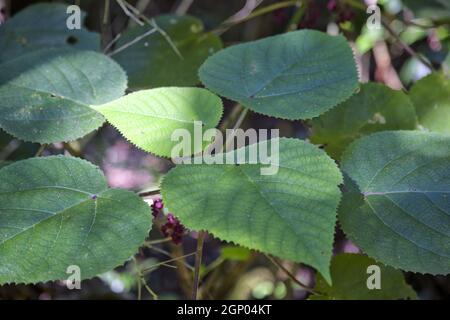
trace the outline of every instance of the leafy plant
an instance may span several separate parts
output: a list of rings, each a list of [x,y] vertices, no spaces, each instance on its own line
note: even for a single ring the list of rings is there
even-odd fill
[[[202,21],[192,16],[163,15],[149,20],[127,6],[128,12],[145,25],[128,27],[121,37],[99,50],[99,34],[85,30],[70,31],[65,27],[66,7],[61,4],[38,4],[24,9],[0,27],[0,126],[8,135],[0,134],[0,146],[7,148],[13,138],[40,144],[40,149],[30,143],[22,156],[0,155],[0,283],[34,283],[66,279],[68,266],[77,265],[82,271],[82,279],[88,279],[124,264],[144,245],[152,225],[160,228],[165,218],[163,235],[180,239],[186,230],[197,232],[198,244],[192,284],[196,299],[200,276],[210,271],[201,269],[201,256],[205,234],[246,249],[226,249],[221,261],[237,255],[237,261],[249,260],[257,251],[266,255],[274,262],[279,258],[295,263],[303,263],[317,270],[315,288],[305,288],[313,293],[310,299],[415,299],[417,294],[404,282],[402,270],[437,275],[450,274],[450,124],[449,79],[445,72],[436,71],[416,83],[409,92],[396,90],[378,83],[360,83],[353,51],[344,35],[332,36],[316,30],[297,30],[223,48],[218,30],[205,31]],[[70,142],[85,137],[102,126],[106,120],[130,142],[145,151],[168,159],[179,142],[173,139],[174,130],[185,130],[191,138],[188,156],[198,160],[205,154],[216,159],[233,159],[234,163],[208,163],[178,164],[163,177],[161,184],[148,193],[109,188],[101,170],[87,161],[71,156],[40,156],[48,144],[61,143],[70,152]],[[226,148],[235,137],[229,135],[211,154],[211,139],[195,146],[196,122],[202,122],[201,130],[236,133],[249,110],[273,118],[299,120],[312,131],[307,142],[295,134],[290,137],[272,137],[232,150]],[[337,225],[364,254],[332,255]],[[267,163],[249,161],[251,152],[268,149],[275,144],[280,147],[270,155],[277,158],[274,175],[260,174]],[[377,264],[383,272],[382,290],[373,292],[366,288],[367,268]],[[162,195],[151,207],[142,199],[150,195]],[[422,12],[412,0],[406,4]],[[181,261],[179,269],[191,276]],[[236,107],[228,112],[230,101],[235,101]],[[193,88],[200,80],[206,88]],[[37,16],[47,16],[34,25]]]

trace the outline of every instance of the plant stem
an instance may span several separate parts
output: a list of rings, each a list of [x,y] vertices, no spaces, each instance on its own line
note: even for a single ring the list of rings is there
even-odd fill
[[[157,190],[146,191],[139,193],[138,192],[138,196],[143,198],[156,195],[159,195],[161,191],[159,190],[161,189],[155,189]]]
[[[304,290],[310,293],[315,294],[319,294],[304,284],[295,277],[291,272],[275,259],[268,255],[265,255],[267,258],[269,260],[276,266],[279,268],[290,278],[299,286]]]
[[[286,31],[291,31],[296,30],[298,25],[304,14],[305,13],[308,6],[308,2],[307,1],[303,1],[300,5],[300,3],[297,4],[297,9],[292,17],[289,22],[287,27]]]
[[[417,59],[423,64],[429,68],[434,71],[435,70],[432,64],[423,57],[416,52],[407,44],[403,41],[395,31],[391,27],[384,17],[382,15],[381,20],[381,24],[388,32],[402,47],[408,54]],[[366,6],[358,1],[352,0],[343,0],[343,2],[349,5],[358,10],[366,12]]]
[[[115,55],[116,54],[124,50],[133,45],[152,34],[158,31],[156,28],[154,28],[149,30],[143,34],[137,37],[131,41],[123,45],[110,53],[109,52],[109,56]]]
[[[191,252],[193,253],[185,254],[183,255],[178,257],[163,261],[155,264],[151,266],[141,270],[142,273],[150,271],[155,268],[159,267],[160,266],[164,266],[171,262],[175,262],[176,261],[196,254],[196,252]]]
[[[177,15],[182,16],[180,15],[185,15],[191,6],[193,4],[194,0],[182,0],[176,9],[174,13]]]
[[[205,236],[205,232],[201,230],[198,234],[197,245],[196,256],[195,261],[194,274],[192,290],[192,300],[197,300],[198,294],[198,290],[200,279],[200,268],[202,263],[203,249],[204,240]]]
[[[35,155],[35,157],[40,157],[47,147],[49,145],[45,144],[42,144],[39,148]]]
[[[301,2],[298,0],[291,0],[289,1],[278,2],[261,8],[254,11],[246,17],[238,21],[229,22],[225,21],[219,27],[212,31],[214,33],[217,35],[221,35],[222,34],[232,27],[257,17],[271,12],[280,9],[296,5]]]
[[[244,22],[254,18],[271,12],[280,9],[296,5],[297,5],[301,2],[298,0],[292,0],[290,1],[278,2],[264,7],[256,10],[253,12],[248,16],[239,22]]]
[[[102,49],[105,49],[110,41],[111,34],[110,33],[109,19],[110,13],[110,0],[105,0],[102,23],[101,26],[101,35]]]
[[[422,56],[413,50],[409,45],[402,41],[398,34],[392,29],[387,21],[383,18],[382,17],[381,22],[383,26],[394,38],[402,47],[406,52],[407,52],[413,57],[417,59],[423,64],[429,68],[434,71],[434,69],[433,65]]]
[[[123,1],[124,0],[116,0],[116,1],[119,5],[124,13],[130,18],[137,24],[140,26],[144,26],[144,23],[140,20],[139,19],[136,15],[129,11],[129,10]]]
[[[241,111],[240,115],[232,129],[233,132],[232,133],[227,139],[225,143],[224,151],[227,152],[231,142],[234,140],[235,136],[235,132],[241,125],[248,113],[249,108],[243,108]]]

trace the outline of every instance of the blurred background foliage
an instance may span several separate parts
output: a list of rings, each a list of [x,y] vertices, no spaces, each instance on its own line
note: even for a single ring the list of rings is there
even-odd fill
[[[224,47],[292,30],[310,28],[334,34],[343,33],[354,48],[361,82],[376,81],[395,89],[409,89],[411,85],[431,72],[431,67],[449,72],[450,64],[450,27],[450,2],[445,0],[379,0],[378,4],[382,11],[385,28],[369,30],[365,24],[369,16],[364,6],[377,1],[340,0],[260,1],[228,0],[129,0],[128,2],[149,19],[163,14],[190,15],[198,18],[206,32],[213,30],[221,37]],[[63,282],[32,285],[0,286],[0,299],[151,299],[156,293],[159,299],[177,299],[189,295],[189,275],[193,264],[196,241],[196,233],[185,234],[182,245],[176,245],[164,238],[158,228],[154,228],[146,244],[134,260],[95,279],[83,281],[81,290],[68,290]],[[306,299],[309,294],[264,256],[208,237],[204,251],[203,286],[201,297],[209,299]],[[111,186],[139,191],[153,188],[172,166],[170,162],[136,149],[107,124],[102,129],[76,142],[47,146],[44,155],[67,153],[83,157],[102,168]],[[136,26],[136,22],[128,16],[116,1],[110,0],[110,20],[106,30],[103,21],[104,1],[80,0],[76,1],[52,1],[79,5],[87,13],[86,27],[101,34],[103,47],[128,28]],[[450,277],[405,273],[406,279],[422,299],[450,299]],[[310,135],[308,123],[287,121],[262,116],[255,113],[244,122],[243,127],[279,128],[281,135],[305,139]],[[20,142],[0,131],[0,166],[10,161],[31,157],[38,152],[39,145]],[[0,0],[1,23],[28,6],[43,1]],[[279,262],[304,284],[313,287],[315,275],[311,268],[287,262]],[[335,252],[359,252],[358,248],[346,239],[338,227],[336,233]],[[171,65],[161,57],[154,72],[164,74],[171,71]],[[231,110],[232,102],[225,101],[226,113]],[[186,255],[185,263],[175,257]],[[125,48],[122,59],[127,63],[127,57]],[[36,16],[36,21],[47,18]],[[159,84],[151,83],[149,87]]]

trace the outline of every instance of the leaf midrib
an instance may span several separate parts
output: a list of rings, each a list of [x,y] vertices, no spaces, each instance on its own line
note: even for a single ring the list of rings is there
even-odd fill
[[[36,227],[36,226],[53,218],[58,217],[65,212],[73,208],[83,204],[89,201],[95,201],[97,202],[99,198],[98,198],[94,200],[90,198],[87,198],[66,208],[62,209],[64,210],[54,212],[53,214],[49,216],[42,220],[40,220],[34,224],[31,225],[26,228],[21,230],[21,231],[16,233],[10,237],[5,239],[0,242],[0,246],[4,245],[7,242],[22,234],[26,232],[30,229]]]
[[[169,120],[171,121],[185,123],[194,124],[195,121],[200,121],[198,120],[187,120],[161,116],[154,114],[150,114],[138,112],[134,112],[122,110],[117,110],[107,109],[105,106],[104,110],[105,109],[109,112],[126,114],[130,115],[146,117],[151,118],[155,118],[165,120]],[[97,109],[101,110],[104,108],[100,107]]]
[[[4,86],[12,86],[18,88],[29,90],[33,92],[42,93],[40,94],[54,95],[56,99],[57,98],[61,99],[62,100],[66,100],[71,102],[82,106],[88,108],[86,109],[92,110],[92,109],[88,103],[85,103],[72,98],[67,97],[63,96],[58,93],[44,90],[40,89],[31,88],[26,86],[16,84],[9,82],[6,83],[2,84],[1,83],[0,88]]]

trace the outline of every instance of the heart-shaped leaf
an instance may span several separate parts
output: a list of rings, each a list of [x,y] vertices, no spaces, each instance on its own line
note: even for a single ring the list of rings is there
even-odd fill
[[[307,119],[315,117],[328,110],[350,97],[358,87],[358,77],[352,51],[344,37],[340,36],[334,37],[321,32],[309,30],[301,30],[233,46],[218,52],[207,60],[201,67],[199,72],[200,78],[207,88],[225,97],[236,101],[256,112],[271,116],[289,119]]]
[[[300,140],[281,138],[279,142],[279,149],[269,156],[273,159],[279,158],[276,173],[271,175],[261,175],[261,168],[266,166],[260,163],[235,165],[229,164],[202,164],[177,166],[166,175],[161,186],[163,198],[169,210],[177,216],[185,226],[193,230],[206,230],[221,239],[283,258],[308,264],[318,269],[329,282],[330,278],[328,268],[331,257],[337,207],[340,199],[339,185],[342,177],[335,163],[319,148]],[[256,144],[260,155],[268,146],[267,141]],[[254,145],[245,148],[245,159],[249,159],[249,151],[254,149]],[[236,150],[230,154],[236,157]],[[271,149],[274,141],[270,139]]]
[[[82,280],[110,270],[126,261],[136,252],[147,236],[151,223],[149,207],[135,194],[127,191],[108,188],[104,177],[98,168],[83,160],[67,157],[54,156],[45,158],[35,158],[14,163],[0,169],[0,284],[9,283],[32,283],[64,279],[70,276],[66,273],[68,266],[79,266]]]
[[[199,19],[189,16],[162,15],[155,18],[156,23],[166,34],[171,40],[166,39],[160,32],[154,32],[140,41],[113,55],[116,60],[128,73],[130,84],[130,88],[134,90],[166,86],[188,86],[195,85],[199,82],[197,70],[207,57],[222,48],[222,43],[219,37],[211,33],[203,33],[203,24]],[[154,27],[149,25],[144,27],[136,26],[124,32],[115,48],[120,48],[137,38],[151,31]],[[175,50],[169,42],[170,41],[176,48]]]
[[[395,91],[384,85],[375,83],[362,84],[359,92],[343,103],[329,111],[319,117],[312,120],[312,131],[311,142],[318,144],[323,144],[327,152],[335,159],[339,159],[343,151],[351,142],[360,137],[377,131],[396,130],[411,130],[415,129],[417,122],[415,110],[408,96],[401,91]]]
[[[393,300],[410,298],[414,300],[417,296],[413,289],[405,283],[404,277],[402,272],[393,268],[385,266],[366,256],[358,254],[351,254],[345,253],[334,256],[330,267],[333,286],[328,285],[320,274],[317,275],[315,289],[320,294],[309,297],[312,300]],[[369,289],[368,284],[373,285],[377,285],[377,275],[379,278],[379,287]]]
[[[409,131],[376,133],[362,138],[353,143],[344,153],[341,166],[348,177],[346,184],[347,192],[339,211],[339,220],[345,232],[365,253],[381,262],[394,267],[409,271],[434,274],[450,274],[450,137],[432,133]]]
[[[96,51],[100,49],[100,39],[99,34],[90,32],[83,28],[70,30],[67,26],[67,21],[70,17],[67,13],[67,5],[54,3],[40,3],[28,7],[16,14],[3,25],[0,27],[0,63],[7,61],[34,50],[52,47],[70,47],[78,49],[91,50]],[[85,13],[81,12],[81,23],[84,19]]]
[[[104,121],[102,115],[91,109],[88,105],[95,104],[102,104],[118,98],[124,94],[127,82],[125,73],[114,61],[101,54],[88,51],[78,51],[66,49],[49,49],[34,52],[24,55],[0,65],[0,127],[15,137],[26,141],[44,143],[50,143],[73,140],[80,138],[102,125]]]
[[[215,127],[219,123],[223,110],[221,99],[207,90],[199,88],[186,88],[168,87],[139,91],[128,95],[109,103],[94,107],[94,109],[103,114],[111,124],[115,126],[127,139],[140,148],[160,156],[169,157],[174,146],[180,143],[178,140],[172,141],[172,134],[177,130],[184,130],[189,134],[191,150],[190,154],[197,153],[193,150],[199,151],[207,144],[202,144],[200,148],[196,148],[196,137],[202,142],[202,136],[198,137],[194,131],[198,122],[200,131]]]
[[[450,133],[450,80],[444,74],[438,73],[434,73],[416,82],[411,90],[410,95],[416,109],[420,124],[428,130],[448,134]]]

